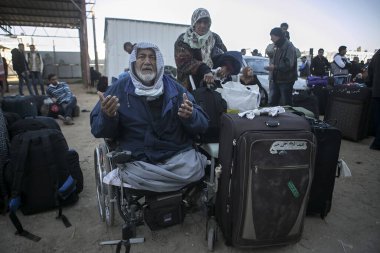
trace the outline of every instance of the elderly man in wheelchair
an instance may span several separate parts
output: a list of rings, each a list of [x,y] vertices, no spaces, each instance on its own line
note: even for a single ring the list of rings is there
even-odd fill
[[[183,222],[183,201],[188,193],[194,191],[190,186],[201,182],[204,177],[207,158],[194,148],[194,137],[205,132],[208,126],[208,118],[204,111],[196,104],[191,94],[186,89],[164,74],[164,63],[161,53],[156,45],[149,43],[137,43],[130,56],[130,76],[120,80],[110,86],[105,94],[98,93],[100,100],[91,113],[91,133],[98,138],[105,138],[106,142],[99,145],[95,150],[95,167],[98,199],[101,218],[111,225],[113,221],[115,201],[119,212],[129,229],[123,232],[123,239],[125,239],[124,233],[129,233],[128,238],[135,237],[135,226],[143,223],[143,217],[152,230],[153,229]]]

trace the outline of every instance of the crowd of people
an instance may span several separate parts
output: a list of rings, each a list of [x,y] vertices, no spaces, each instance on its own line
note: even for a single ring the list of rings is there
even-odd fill
[[[235,75],[241,72],[240,83],[247,85],[261,85],[250,67],[242,68],[242,55],[246,55],[247,50],[242,48],[240,52],[228,50],[220,36],[211,30],[212,20],[209,12],[203,8],[194,10],[191,20],[191,24],[176,40],[174,46],[176,69],[176,75],[170,75],[172,79],[186,89],[186,100],[193,105],[194,101],[189,93],[195,88],[205,84],[213,84],[230,80],[231,75]],[[299,51],[290,40],[289,25],[283,22],[279,27],[273,28],[269,33],[272,43],[268,45],[264,55],[269,56],[269,66],[265,66],[269,73],[269,106],[286,105],[292,105],[292,96],[293,86],[298,77],[305,78],[311,75],[323,77],[332,74],[337,85],[350,81],[354,82],[363,82],[368,80],[368,64],[363,64],[356,56],[351,62],[346,56],[347,50],[346,46],[340,46],[331,63],[325,58],[323,48],[318,50],[318,55],[309,60],[305,56],[301,57],[301,65],[297,67],[297,60],[299,56]],[[126,100],[119,98],[126,95],[122,93],[113,94],[109,100],[108,95],[101,99],[101,106],[97,107],[97,117],[116,121],[113,116],[106,113],[109,104],[116,106],[122,100],[129,107],[134,95],[149,98],[146,105],[154,115],[153,120],[157,120],[159,109],[167,100],[161,101],[166,94],[162,90],[168,80],[162,74],[168,71],[162,66],[155,66],[157,71],[144,75],[138,72],[135,65],[138,61],[139,52],[143,50],[154,50],[152,57],[157,61],[159,50],[155,45],[148,46],[137,43],[125,42],[123,48],[132,58],[137,57],[124,72],[120,74],[117,81],[111,87],[117,87],[119,82],[127,80],[135,90],[128,95]],[[21,42],[19,46],[11,51],[13,68],[17,73],[19,81],[19,94],[24,95],[24,85],[31,95],[45,94],[42,76],[43,62],[41,56],[35,49],[35,45],[30,45],[30,52],[25,52],[24,46]],[[51,96],[55,94],[51,90],[58,85],[55,84],[57,77],[52,73],[49,77],[49,84],[46,93]],[[101,80],[101,74],[91,67],[91,86],[95,87],[97,82]],[[68,111],[61,117],[67,125],[72,123],[70,112],[70,101]],[[142,66],[149,65],[145,71],[143,67],[142,72],[150,70],[155,63],[148,57]],[[262,56],[256,48],[249,52],[254,56]],[[179,98],[177,102],[185,101],[185,97]],[[353,76],[351,80],[346,80],[349,74]],[[152,79],[148,82],[141,78]],[[111,88],[113,93],[116,88]],[[188,131],[187,126],[182,126]],[[157,81],[151,84],[153,79]]]

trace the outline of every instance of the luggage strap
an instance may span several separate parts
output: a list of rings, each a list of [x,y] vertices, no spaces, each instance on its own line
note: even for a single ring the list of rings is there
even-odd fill
[[[16,227],[17,231],[15,234],[21,236],[22,236],[30,240],[37,242],[41,240],[41,237],[35,235],[23,229],[22,225],[17,216],[15,212],[11,211],[9,216],[14,226]]]
[[[130,253],[131,245],[129,239],[127,240],[120,240],[117,245],[116,249],[116,253],[120,253],[121,252],[121,248],[124,244],[125,248],[125,253]]]
[[[61,202],[59,199],[59,203],[58,216],[55,218],[58,219],[62,220],[62,221],[66,228],[70,227],[72,226],[70,222],[67,217],[63,214],[62,213],[62,207]]]
[[[56,218],[57,219],[61,219],[66,228],[71,226],[71,224],[67,217],[63,214],[62,201],[64,199],[59,193],[58,185],[59,179],[57,173],[52,168],[52,166],[49,166],[51,175],[54,178],[56,178],[56,191],[55,196],[58,206],[58,214]],[[47,136],[43,136],[42,141],[43,151],[46,155],[49,164],[53,163],[53,156],[56,154],[52,152],[51,148],[48,143],[49,143],[49,137]]]

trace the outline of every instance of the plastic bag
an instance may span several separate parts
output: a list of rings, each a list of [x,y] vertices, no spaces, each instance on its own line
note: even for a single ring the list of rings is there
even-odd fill
[[[260,94],[257,90],[247,89],[247,87],[238,82],[233,82],[231,81],[221,85],[224,88],[218,88],[217,91],[221,93],[222,97],[227,101],[227,110],[237,110],[240,112],[251,110],[258,108],[260,104]]]

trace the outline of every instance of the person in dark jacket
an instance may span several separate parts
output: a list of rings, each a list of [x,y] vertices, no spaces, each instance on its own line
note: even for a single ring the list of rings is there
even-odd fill
[[[12,49],[11,53],[12,55],[12,60],[13,68],[16,72],[18,76],[19,82],[19,93],[20,95],[24,95],[23,90],[24,83],[26,84],[30,95],[34,95],[34,93],[32,89],[31,83],[29,79],[29,73],[28,66],[25,55],[25,50],[24,45],[23,43],[19,43],[17,48]]]
[[[311,62],[310,69],[312,75],[315,76],[319,76],[321,77],[326,76],[329,74],[327,72],[330,66],[330,64],[327,59],[323,56],[324,52],[324,49],[320,48],[318,51],[318,55],[313,58]]]
[[[188,184],[199,180],[203,177],[207,159],[193,148],[193,137],[206,131],[208,127],[208,118],[204,111],[196,104],[192,95],[172,78],[164,74],[164,64],[162,55],[157,46],[153,44],[142,42],[135,45],[130,57],[130,75],[123,79],[119,80],[109,87],[105,94],[98,92],[100,100],[91,113],[91,133],[98,138],[113,138],[119,141],[121,149],[132,151],[133,162],[127,164],[127,169],[121,172],[123,181],[138,189],[150,190],[155,192],[174,191],[182,188]]]
[[[373,57],[369,65],[368,70],[368,80],[367,85],[372,88],[372,96],[374,108],[374,115],[373,113],[374,120],[375,134],[375,138],[372,143],[371,142],[370,148],[374,150],[380,150],[380,50],[378,50]]]
[[[265,69],[272,72],[273,84],[273,95],[270,94],[271,100],[271,106],[275,106],[280,105],[281,100],[283,105],[292,105],[292,96],[293,86],[296,80],[298,75],[297,70],[297,61],[296,50],[292,43],[287,39],[285,37],[282,29],[278,27],[271,29],[270,35],[272,41],[275,45],[276,49],[274,53],[273,60],[273,64],[271,64]]]
[[[206,9],[200,8],[194,11],[191,20],[191,25],[184,33],[179,36],[175,43],[175,60],[177,68],[177,80],[185,87],[189,90],[191,90],[191,84],[189,78],[190,74],[194,78],[195,85],[199,85],[202,80],[207,83],[214,83],[214,77],[211,70],[214,68],[213,58],[218,55],[222,54],[227,51],[227,49],[219,35],[210,30],[211,22],[211,18],[209,13]],[[227,73],[223,73],[224,76]]]

